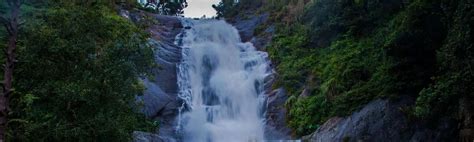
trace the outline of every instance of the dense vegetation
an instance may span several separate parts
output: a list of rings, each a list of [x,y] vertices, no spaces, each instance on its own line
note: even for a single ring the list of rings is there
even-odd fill
[[[139,8],[140,8],[149,12],[155,13],[163,15],[179,16],[185,13],[183,11],[188,5],[186,0],[142,0],[144,1]]]
[[[442,117],[456,117],[459,99],[473,99],[474,73],[472,67],[474,62],[473,53],[473,3],[467,0],[452,1],[446,0],[414,0],[410,1],[394,0],[373,1],[369,0],[343,0],[339,1],[329,0],[263,0],[259,1],[243,1],[239,3],[225,6],[224,2],[216,6],[220,16],[231,18],[237,16],[239,11],[253,7],[257,13],[267,12],[272,15],[265,26],[256,29],[257,34],[266,26],[275,25],[277,30],[272,42],[267,49],[273,61],[277,64],[278,80],[274,87],[283,87],[288,90],[290,97],[287,102],[289,126],[293,128],[297,136],[310,134],[329,118],[335,116],[345,116],[358,109],[364,104],[377,98],[394,98],[405,95],[417,98],[413,108],[408,108],[408,113],[418,119],[433,121]]]
[[[213,6],[218,12],[218,16],[229,18],[254,13],[271,13],[267,23],[256,29],[255,33],[265,36],[264,29],[274,25],[277,30],[270,45],[266,49],[276,66],[278,81],[274,84],[274,88],[283,87],[290,93],[286,105],[289,110],[288,123],[294,130],[296,136],[306,135],[313,132],[330,117],[347,115],[355,111],[368,102],[378,98],[394,98],[404,95],[416,98],[416,104],[411,108],[407,108],[407,113],[417,119],[435,122],[442,117],[455,117],[459,111],[459,100],[474,99],[473,43],[474,39],[474,4],[469,0],[377,0],[241,0],[238,4],[231,0],[225,0],[220,4]],[[146,44],[148,36],[143,30],[141,26],[137,26],[117,14],[117,9],[120,4],[125,8],[141,7],[133,0],[121,1],[89,1],[31,0],[23,4],[21,18],[23,23],[20,30],[17,53],[17,61],[14,74],[14,91],[11,97],[7,139],[13,141],[129,141],[133,130],[152,131],[156,126],[137,112],[139,106],[135,104],[134,97],[141,94],[144,88],[138,79],[149,76],[149,68],[154,66],[152,49]],[[181,15],[186,0],[160,7],[165,9],[147,9],[156,12],[171,15]],[[0,28],[0,48],[5,49],[7,37],[5,28]],[[0,13],[6,15],[8,7],[4,1],[0,1]],[[0,53],[0,61],[4,62],[4,56]]]
[[[17,52],[17,63],[14,74],[14,92],[11,96],[7,140],[14,141],[129,141],[133,130],[153,131],[155,125],[138,113],[138,106],[134,101],[134,96],[142,94],[144,87],[138,79],[148,75],[149,67],[154,67],[153,53],[151,47],[147,43],[148,35],[139,27],[117,14],[118,3],[113,1],[93,2],[50,0],[52,1],[30,1],[23,4],[21,20],[25,23],[21,26]],[[6,39],[5,31],[1,27],[0,36],[2,43],[0,47],[4,48]],[[132,8],[136,2],[126,2],[127,7]],[[8,8],[2,0],[1,7]]]

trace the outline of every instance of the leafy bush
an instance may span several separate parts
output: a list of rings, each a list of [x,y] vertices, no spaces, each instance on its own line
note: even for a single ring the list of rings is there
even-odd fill
[[[275,86],[282,86],[286,88],[291,96],[287,103],[289,120],[289,126],[295,129],[297,135],[304,135],[310,133],[331,116],[346,115],[357,109],[362,105],[379,96],[385,96],[392,93],[394,89],[394,79],[388,73],[389,69],[393,66],[393,62],[389,57],[385,56],[385,52],[384,48],[380,48],[386,39],[379,35],[386,34],[383,28],[371,38],[361,39],[356,39],[342,38],[332,43],[330,47],[324,48],[313,48],[308,45],[307,31],[305,26],[302,25],[285,28],[280,27],[277,35],[269,48],[267,48],[271,58],[277,64],[278,80]],[[303,89],[310,92],[310,98],[300,98],[298,95]]]
[[[394,1],[322,1],[315,1],[307,8],[302,25],[298,24],[288,27],[279,27],[277,34],[268,50],[273,61],[277,64],[276,68],[279,76],[276,86],[282,86],[288,89],[291,96],[287,103],[289,110],[289,124],[299,136],[311,133],[329,117],[347,115],[356,110],[362,105],[378,97],[393,96],[400,94],[407,94],[418,98],[414,112],[419,118],[440,118],[439,114],[455,114],[458,100],[464,98],[472,98],[473,75],[471,66],[473,62],[472,55],[472,18],[473,11],[467,7],[473,5],[465,1],[451,1],[439,0],[435,1],[421,0],[416,0],[409,3],[401,3]],[[310,90],[310,97],[301,97],[297,96],[304,90]]]
[[[144,87],[137,78],[146,75],[148,68],[154,64],[152,49],[146,45],[148,36],[133,24],[118,15],[105,4],[65,4],[59,3],[46,8],[46,13],[38,13],[27,22],[21,35],[20,46],[18,50],[18,62],[15,72],[15,91],[11,99],[12,112],[10,116],[8,137],[13,141],[103,141],[107,140],[118,141],[129,141],[133,130],[152,130],[154,125],[134,110],[134,96],[142,93]]]
[[[307,134],[308,132],[312,132],[320,126],[325,121],[331,116],[331,109],[335,105],[329,101],[325,96],[318,95],[314,96],[311,96],[307,98],[296,98],[296,96],[291,96],[286,105],[291,107],[289,114],[291,119],[288,121],[288,125],[292,128],[294,128],[296,134],[298,135]],[[292,101],[293,98],[296,101]]]
[[[450,7],[454,7],[448,15],[446,20],[452,21],[449,27],[446,38],[443,45],[437,52],[437,63],[439,66],[437,70],[437,75],[432,78],[434,83],[421,91],[416,103],[415,112],[414,112],[416,116],[427,119],[432,118],[438,118],[438,114],[447,114],[457,112],[457,109],[460,99],[472,99],[474,96],[474,87],[474,72],[472,65],[474,62],[474,50],[473,46],[474,38],[474,19],[470,18],[474,16],[474,11],[471,7],[474,5],[464,0],[445,3]]]

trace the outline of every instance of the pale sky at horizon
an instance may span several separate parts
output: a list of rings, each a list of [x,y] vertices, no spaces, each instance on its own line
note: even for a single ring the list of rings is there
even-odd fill
[[[216,4],[220,2],[220,0],[187,0],[188,4],[188,7],[184,9],[184,16],[186,17],[199,18],[203,16],[204,15],[209,18],[210,17],[212,17],[216,15],[216,11],[212,8],[212,4]]]

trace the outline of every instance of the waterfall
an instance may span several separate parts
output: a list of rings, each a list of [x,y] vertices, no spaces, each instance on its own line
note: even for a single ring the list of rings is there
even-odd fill
[[[182,141],[197,142],[233,142],[264,141],[263,107],[265,98],[263,87],[264,78],[272,73],[269,62],[267,53],[256,50],[251,43],[242,43],[237,30],[229,24],[220,20],[199,20],[183,19],[182,22],[185,29],[178,37],[176,42],[182,49],[182,60],[178,67],[178,75],[179,97],[185,101],[180,111],[178,119],[178,131]]]

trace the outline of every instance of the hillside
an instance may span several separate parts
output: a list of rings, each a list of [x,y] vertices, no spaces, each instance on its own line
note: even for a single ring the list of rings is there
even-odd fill
[[[445,140],[441,140],[442,136],[434,140],[447,141],[455,141],[459,135],[459,139],[472,138],[473,94],[472,96],[473,75],[471,66],[473,62],[472,5],[471,1],[416,0],[412,1],[390,0],[375,1],[359,0],[344,0],[340,1],[324,0],[296,0],[282,1],[263,0],[259,1],[244,1],[232,6],[221,4],[221,16],[238,27],[248,19],[268,15],[266,19],[252,28],[256,38],[247,40],[259,45],[259,41],[273,39],[261,48],[268,52],[278,75],[273,87],[286,89],[289,98],[281,105],[288,109],[286,124],[292,129],[292,136],[299,137],[322,131],[323,127],[336,127],[331,125],[343,125],[333,121],[339,117],[344,117],[366,109],[375,109],[369,106],[379,99],[395,101],[402,100],[413,102],[392,109],[399,109],[402,113],[393,116],[407,121],[404,125],[427,129],[444,135]],[[446,130],[437,130],[442,125],[450,125]],[[360,129],[375,129],[380,127],[365,126]],[[369,135],[376,135],[381,133],[376,131],[368,131]],[[377,118],[368,114],[362,118],[371,119]],[[351,136],[355,132],[341,132]],[[346,140],[355,141],[348,136]],[[382,128],[393,124],[387,123]],[[414,131],[407,135],[415,135]],[[393,135],[385,138],[397,137]],[[405,141],[409,139],[399,139]]]

